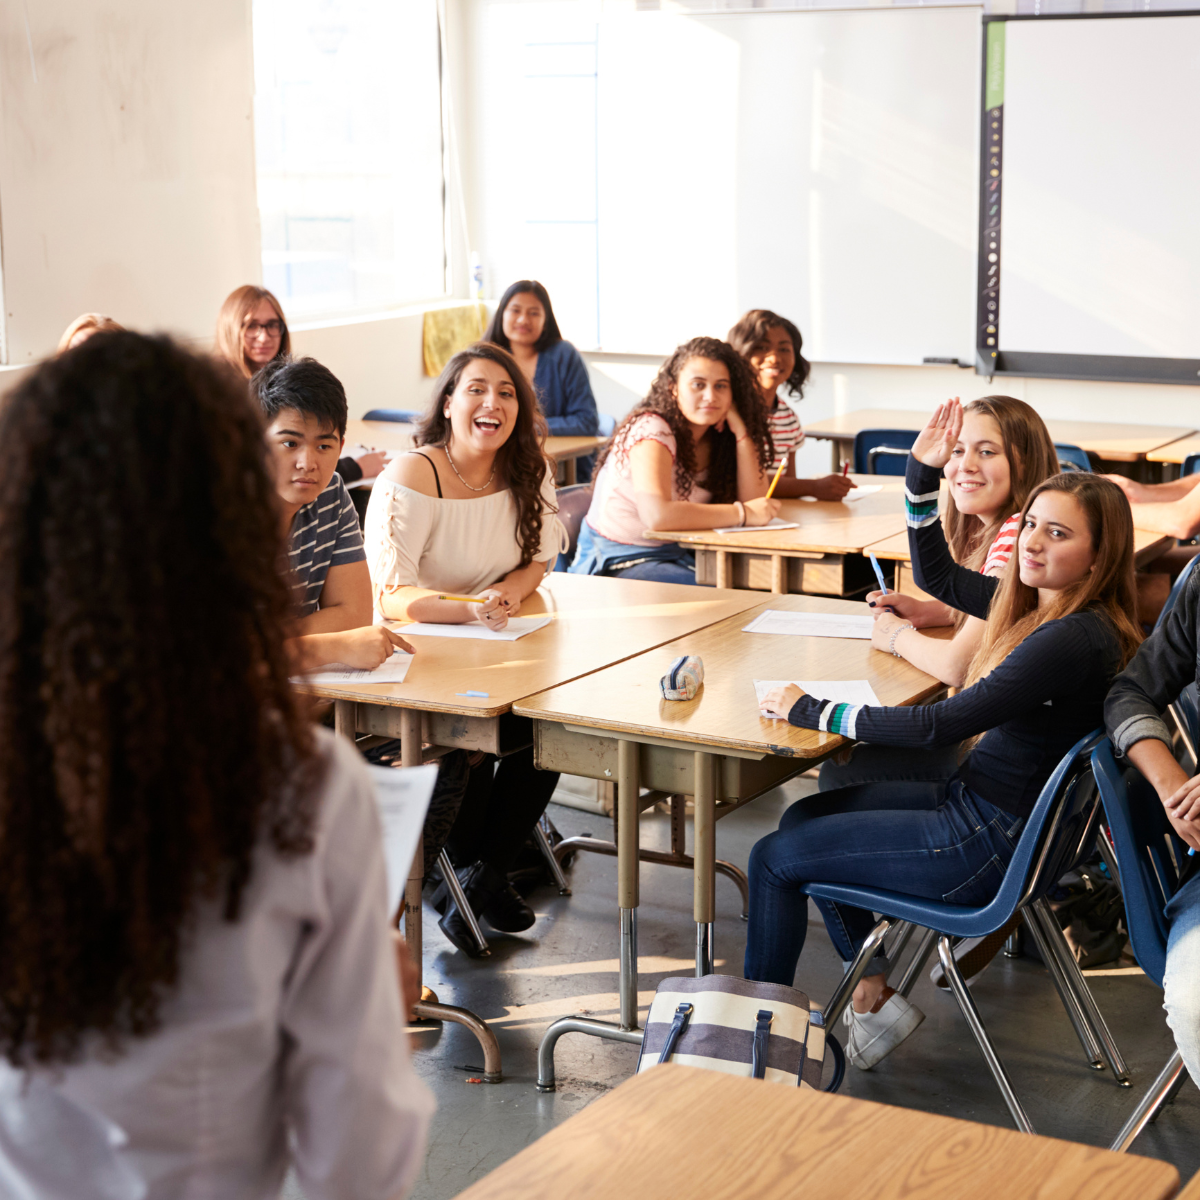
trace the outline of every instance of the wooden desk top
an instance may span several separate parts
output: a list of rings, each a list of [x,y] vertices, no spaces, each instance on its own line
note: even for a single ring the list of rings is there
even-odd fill
[[[761,604],[761,593],[553,572],[520,609],[523,616],[551,613],[554,618],[549,625],[516,641],[412,636],[417,655],[403,684],[324,686],[308,689],[322,697],[491,718],[507,712],[515,700],[595,671]],[[487,699],[468,698],[456,694],[472,690],[488,692]],[[403,634],[406,626],[390,621],[390,626]]]
[[[722,534],[709,530],[679,531],[647,531],[646,537],[705,548],[772,553],[787,552],[815,553],[858,553],[865,546],[905,529],[903,478],[894,476],[851,475],[860,486],[882,485],[883,490],[852,502],[839,501],[783,500],[780,513],[781,519],[799,522],[798,528],[773,531],[750,528]]]
[[[1134,529],[1134,545],[1135,563],[1139,565],[1152,560],[1169,548],[1174,539],[1166,535],[1151,531]],[[865,552],[875,554],[877,558],[905,562],[910,561],[908,537],[906,531],[865,547]]]
[[[1147,453],[1146,458],[1153,462],[1182,464],[1189,455],[1200,453],[1200,435],[1193,434],[1160,447]]]
[[[842,743],[840,735],[802,729],[760,717],[753,686],[753,679],[868,679],[883,705],[912,704],[940,690],[942,684],[901,659],[873,649],[868,640],[744,633],[741,629],[761,610],[868,613],[866,604],[795,595],[775,595],[753,608],[589,676],[522,699],[512,710],[521,715],[595,728],[694,743],[701,747],[806,758],[821,756]],[[664,701],[658,683],[673,659],[685,654],[699,655],[704,661],[705,683],[693,701]]]
[[[402,422],[351,420],[347,422],[346,446],[361,444],[371,448],[397,452],[403,452],[413,448],[413,424]],[[606,439],[599,437],[550,437],[546,439],[545,452],[555,463],[589,454],[604,444]]]
[[[631,1197],[701,1197],[712,1200],[953,1200],[968,1196],[976,1200],[1166,1200],[1176,1188],[1179,1174],[1169,1163],[952,1118],[669,1064],[631,1078],[551,1131],[461,1194],[459,1200],[556,1200],[566,1192],[575,1200],[627,1200]]]
[[[1151,452],[1196,432],[1187,427],[1046,419],[1046,424],[1055,442],[1076,445],[1111,461],[1133,461],[1150,457]],[[922,429],[933,411],[862,409],[804,426],[806,436],[825,439],[852,440],[860,430],[873,428]],[[1178,461],[1173,459],[1153,459],[1153,461]]]

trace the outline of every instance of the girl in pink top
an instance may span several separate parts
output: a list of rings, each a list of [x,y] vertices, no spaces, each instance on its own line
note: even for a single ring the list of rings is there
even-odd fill
[[[648,394],[625,418],[599,459],[592,502],[581,530],[571,572],[688,583],[695,582],[693,554],[672,543],[660,543],[646,536],[647,530],[691,530],[766,524],[777,514],[780,502],[766,499],[772,448],[766,417],[746,364],[726,342],[702,336],[678,348],[660,370]]]

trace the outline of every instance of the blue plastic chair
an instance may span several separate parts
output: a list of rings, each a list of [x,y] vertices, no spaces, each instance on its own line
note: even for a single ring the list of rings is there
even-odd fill
[[[389,408],[377,408],[367,412],[362,419],[367,420],[412,423],[418,422],[423,416],[422,412]]]
[[[1058,459],[1060,471],[1066,472],[1073,471],[1091,472],[1092,468],[1089,458],[1083,449],[1075,445],[1055,443],[1055,448]]]
[[[1180,473],[1180,477],[1195,474],[1200,467],[1200,454],[1193,454],[1186,457],[1181,467]]]
[[[860,474],[904,475],[908,454],[920,431],[915,430],[870,429],[861,431],[855,436],[853,456],[854,472]]]
[[[1157,795],[1136,769],[1118,767],[1111,743],[1106,739],[1092,754],[1093,770],[1106,816],[1125,909],[1126,923],[1135,957],[1148,978],[1161,987],[1165,971],[1168,928],[1163,909],[1179,883],[1179,865],[1184,862],[1188,847],[1173,833]],[[1113,1151],[1124,1152],[1181,1085],[1186,1074],[1179,1051],[1175,1052],[1111,1145]]]
[[[617,420],[610,414],[598,414],[598,424],[597,435],[601,437],[611,437],[615,432],[617,424]]]
[[[569,549],[558,556],[554,570],[563,572],[567,570],[575,555],[581,525],[590,505],[592,493],[592,483],[587,483],[568,486],[556,489],[556,499],[558,507],[558,518],[566,530],[569,538]]]
[[[996,897],[981,907],[955,905],[877,888],[850,884],[808,883],[801,890],[809,896],[863,908],[886,916],[868,938],[825,1009],[827,1026],[833,1028],[894,918],[936,931],[939,957],[948,981],[1019,1130],[1032,1133],[1034,1129],[988,1036],[982,1020],[953,955],[951,937],[982,937],[1002,929],[1019,910],[1034,938],[1092,1067],[1103,1069],[1102,1055],[1120,1084],[1127,1086],[1128,1072],[1047,903],[1044,893],[1079,860],[1094,839],[1098,815],[1097,794],[1090,768],[1090,755],[1105,737],[1100,729],[1079,741],[1062,759],[1047,781],[1024,828]]]
[[[1171,588],[1167,599],[1155,623],[1155,630],[1163,623],[1177,602],[1192,572],[1197,567],[1198,557],[1193,557],[1180,572]],[[1197,548],[1197,556],[1200,556],[1200,548]]]

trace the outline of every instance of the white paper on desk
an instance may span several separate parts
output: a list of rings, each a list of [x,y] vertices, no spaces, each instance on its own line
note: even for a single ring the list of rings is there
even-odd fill
[[[844,496],[843,501],[848,503],[856,501],[883,490],[883,485],[859,485]]]
[[[861,616],[850,614],[814,612],[797,612],[778,610],[765,610],[741,630],[747,632],[781,635],[826,637],[860,639],[870,639],[874,622],[871,614]]]
[[[815,699],[847,704],[880,706],[880,702],[868,680],[828,681],[804,681],[782,680],[771,681],[753,680],[757,700],[760,705],[768,692],[793,683]],[[777,715],[767,719],[786,719],[786,715]]]
[[[398,910],[438,775],[438,765],[431,764],[412,768],[368,766],[383,831],[383,845],[387,883],[388,913],[393,916]]]
[[[552,620],[551,616],[511,617],[501,631],[492,631],[479,622],[473,621],[463,624],[452,624],[416,623],[397,627],[398,632],[405,636],[429,636],[500,641],[515,641],[542,628]]]
[[[356,684],[392,684],[404,682],[414,655],[395,648],[390,659],[371,671],[353,668],[341,663],[327,664],[310,673],[294,678],[292,682],[323,685]]]
[[[757,532],[795,528],[799,527],[797,522],[789,522],[776,517],[765,525],[759,526],[751,526],[745,525],[716,528],[711,532],[718,533],[734,533]]]

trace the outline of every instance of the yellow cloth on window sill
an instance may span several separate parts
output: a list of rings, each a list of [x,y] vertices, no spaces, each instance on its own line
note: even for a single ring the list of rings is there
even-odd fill
[[[423,351],[424,371],[427,376],[438,376],[455,353],[482,338],[486,326],[487,314],[484,305],[476,303],[462,306],[425,311],[423,321]]]

